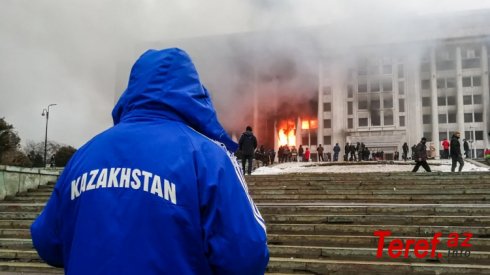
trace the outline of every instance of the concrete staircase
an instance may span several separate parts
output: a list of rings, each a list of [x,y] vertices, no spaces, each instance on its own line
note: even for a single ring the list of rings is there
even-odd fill
[[[274,274],[490,274],[490,173],[465,173],[461,175],[445,173],[380,173],[362,174],[296,174],[246,177],[249,190],[267,223],[269,245],[271,257],[267,272]],[[28,228],[35,217],[40,213],[51,193],[53,184],[0,200],[0,272],[31,274],[63,273],[62,269],[52,268],[41,262],[33,248]],[[387,255],[388,244],[392,239],[410,240],[430,240],[436,232],[441,232],[442,236],[436,252],[442,254],[442,258],[417,258],[412,251],[408,255],[393,259]],[[470,232],[474,234],[471,240],[470,255],[448,255],[447,240],[450,232]],[[386,238],[382,259],[377,258],[378,237],[374,236],[374,230],[392,230],[392,236]]]
[[[271,259],[268,268],[268,274],[490,274],[490,173],[466,173],[462,175],[443,173],[369,173],[365,174],[301,174],[273,176],[253,176],[247,178],[249,190],[267,223]],[[437,231],[443,234],[435,252],[441,254],[441,258],[428,256],[420,259],[415,256],[412,249],[408,255],[393,259],[388,256],[388,243],[394,239],[401,239],[405,245],[408,239],[430,241]],[[458,254],[448,257],[447,236],[452,232],[470,232],[474,234],[469,242],[473,246]],[[379,237],[373,235],[376,230],[391,230],[392,236],[386,238],[382,258],[376,258]],[[461,235],[460,243],[466,238]],[[472,253],[467,257],[462,253]]]

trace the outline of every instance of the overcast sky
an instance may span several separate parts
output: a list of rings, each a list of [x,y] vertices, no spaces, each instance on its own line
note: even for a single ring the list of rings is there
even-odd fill
[[[49,139],[78,147],[82,145],[92,137],[112,125],[110,113],[114,104],[114,97],[125,84],[117,83],[119,74],[127,75],[129,71],[128,60],[134,61],[144,50],[141,45],[149,46],[154,41],[170,41],[178,39],[292,27],[321,25],[348,18],[371,17],[383,18],[490,8],[490,0],[413,0],[409,1],[375,0],[211,0],[204,1],[194,0],[36,0],[0,0],[0,116],[15,126],[23,142],[30,140],[37,141],[44,140],[45,119],[41,115],[43,108],[52,103],[58,104],[50,110]]]

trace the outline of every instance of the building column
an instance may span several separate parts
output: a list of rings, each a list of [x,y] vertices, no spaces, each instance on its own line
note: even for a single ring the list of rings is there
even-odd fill
[[[481,78],[482,84],[483,116],[483,120],[484,142],[484,148],[490,148],[489,143],[490,145],[488,133],[490,128],[490,119],[488,119],[490,112],[490,102],[489,79],[488,56],[487,47],[483,43],[481,53],[482,75],[482,80]]]
[[[317,115],[318,119],[317,126],[318,124],[317,135],[317,143],[319,144],[323,144],[325,148],[325,144],[323,142],[324,124],[324,120],[323,100],[324,80],[323,65],[323,61],[321,58],[318,67],[318,111]],[[301,125],[298,126],[301,127]]]
[[[439,145],[440,143],[439,138],[438,107],[437,84],[436,58],[435,53],[435,48],[431,48],[430,55],[430,72],[431,78],[430,77],[431,96],[431,109],[432,137],[431,137],[436,153],[435,157],[438,158],[439,156]]]
[[[422,113],[421,85],[420,72],[420,53],[411,53],[406,59],[405,73],[406,73],[405,81],[406,85],[405,98],[411,98],[415,100],[406,100],[406,131],[407,143],[410,148],[413,144],[417,144],[422,136],[423,132]]]
[[[462,67],[461,48],[457,46],[456,51],[456,74],[457,92],[456,96],[457,114],[457,124],[458,128],[457,130],[461,132],[462,136],[464,136],[464,112],[463,95],[462,72]],[[452,135],[452,133],[449,134]]]
[[[332,143],[333,147],[337,142],[341,147],[341,152],[340,156],[342,156],[346,140],[347,116],[347,107],[346,109],[347,95],[345,82],[345,78],[344,67],[339,61],[331,66],[332,70],[330,71],[331,87],[332,93],[331,112],[332,116],[331,120],[332,126]],[[344,158],[339,157],[340,161]]]

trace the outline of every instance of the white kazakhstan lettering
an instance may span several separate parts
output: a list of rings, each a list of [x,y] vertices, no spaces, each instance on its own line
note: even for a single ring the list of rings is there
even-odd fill
[[[172,203],[177,205],[176,185],[167,179],[163,179],[163,187],[162,184],[162,180],[160,176],[140,169],[122,168],[104,168],[102,169],[95,169],[89,172],[84,173],[77,178],[71,181],[71,201],[82,195],[84,192],[101,188],[131,188],[135,190],[142,190],[151,194],[155,195]]]

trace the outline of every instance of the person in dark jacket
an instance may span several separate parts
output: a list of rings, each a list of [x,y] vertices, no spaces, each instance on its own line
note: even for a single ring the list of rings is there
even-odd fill
[[[461,148],[459,140],[460,136],[460,132],[456,131],[451,138],[450,147],[450,154],[452,161],[451,172],[455,172],[455,169],[457,165],[458,162],[459,164],[459,170],[457,171],[461,172],[464,165],[464,161],[462,157],[461,150]]]
[[[406,142],[402,145],[403,155],[402,157],[404,161],[407,161],[408,157],[408,153],[409,149],[408,145]]]
[[[242,154],[242,165],[244,175],[245,173],[245,168],[247,160],[248,162],[248,169],[247,171],[248,175],[251,175],[252,169],[252,163],[254,156],[255,149],[257,148],[257,140],[255,136],[253,135],[251,126],[247,126],[245,131],[241,136],[239,142],[239,149],[241,150]]]
[[[298,149],[298,161],[301,162],[303,161],[304,151],[303,147],[302,146],[301,144]]]
[[[339,145],[337,142],[333,149],[334,153],[333,160],[334,162],[338,161],[338,158],[340,150],[341,150]]]
[[[232,154],[239,147],[226,133],[218,120],[208,92],[201,82],[191,59],[184,51],[174,48],[159,51],[151,49],[142,55],[131,69],[127,90],[122,94],[112,112],[114,126],[101,133],[80,148],[65,167],[44,210],[31,226],[32,241],[41,258],[50,265],[63,267],[66,275],[99,274],[143,274],[147,275],[166,274],[264,274],[268,262],[265,223],[248,193],[241,170]]]
[[[324,154],[323,156],[324,149],[320,143],[317,149],[318,157],[318,161],[321,162],[319,161],[324,161]]]
[[[420,166],[422,166],[427,172],[431,172],[431,170],[427,162],[427,154],[426,139],[427,138],[423,137],[420,142],[416,145],[416,147],[414,151],[414,156],[416,164],[412,171],[413,172],[417,172]]]
[[[466,139],[463,139],[463,148],[465,153],[464,153],[466,158],[471,158],[471,153],[469,145]]]

